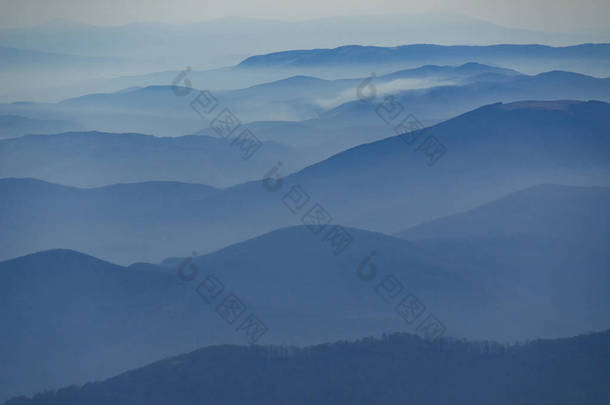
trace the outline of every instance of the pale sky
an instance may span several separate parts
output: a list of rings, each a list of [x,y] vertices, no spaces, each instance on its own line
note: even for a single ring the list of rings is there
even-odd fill
[[[119,25],[135,22],[154,22],[183,23],[196,22],[225,17],[243,17],[281,20],[310,19],[322,17],[383,14],[441,12],[459,13],[510,27],[559,32],[578,31],[610,31],[610,0],[404,0],[208,0],[0,0],[0,27],[10,27],[39,24],[58,19],[64,19],[99,25]]]

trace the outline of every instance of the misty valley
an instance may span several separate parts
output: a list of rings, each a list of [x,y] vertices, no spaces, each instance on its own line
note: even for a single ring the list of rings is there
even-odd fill
[[[0,403],[5,405],[216,404],[610,404],[610,30],[557,32],[510,27],[456,14],[329,16],[299,21],[237,17],[193,23],[149,23],[136,19],[123,24],[69,22],[82,9],[99,18],[119,15],[112,0],[106,14],[87,2],[66,12],[67,17],[37,25],[19,25],[25,15],[38,16],[34,7],[1,4],[16,26],[0,18]],[[200,6],[183,5],[202,20]],[[146,9],[135,5],[134,12],[146,19]]]

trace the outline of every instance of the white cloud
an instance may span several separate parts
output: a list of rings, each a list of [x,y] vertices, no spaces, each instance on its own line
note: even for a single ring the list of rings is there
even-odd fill
[[[427,88],[444,85],[452,85],[457,83],[450,81],[445,81],[429,79],[399,79],[388,82],[376,84],[375,85],[377,97],[381,97],[402,91],[422,89]],[[319,99],[315,101],[315,104],[325,109],[330,109],[351,101],[354,101],[358,99],[356,86],[354,88],[344,91],[340,94],[338,96],[326,99]]]

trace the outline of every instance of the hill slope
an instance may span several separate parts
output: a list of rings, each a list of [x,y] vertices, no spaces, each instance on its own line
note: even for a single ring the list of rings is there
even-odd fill
[[[584,244],[593,244],[597,241],[609,240],[610,233],[610,187],[578,187],[547,184],[532,187],[509,195],[466,212],[438,219],[409,229],[397,235],[409,240],[434,239],[501,237],[523,236],[550,239],[580,240]]]
[[[395,330],[414,329],[414,324],[407,325],[393,310],[393,303],[384,301],[385,291],[378,292],[378,285],[393,273],[404,286],[400,291],[405,296],[407,290],[425,302],[425,311],[445,320],[447,329],[459,323],[451,308],[474,308],[471,289],[467,283],[418,255],[409,242],[388,236],[357,230],[350,230],[356,239],[344,255],[334,256],[331,245],[316,238],[304,226],[281,230],[196,259],[197,278],[189,282],[187,276],[193,267],[185,267],[180,278],[176,266],[162,268],[151,264],[140,263],[127,267],[118,266],[74,251],[56,250],[41,252],[0,263],[0,320],[2,324],[0,353],[5,365],[0,372],[0,380],[5,381],[0,390],[0,398],[101,378],[171,355],[212,344],[249,342],[249,335],[238,327],[248,314],[261,319],[268,329],[260,343],[314,344],[330,340],[348,339]],[[217,306],[231,294],[247,307],[247,313],[238,322],[228,323]],[[371,279],[361,280],[357,275],[358,265],[376,248],[375,265],[379,270]],[[204,281],[213,275],[223,286],[222,297],[205,301]],[[362,271],[368,276],[368,267]]]
[[[214,132],[207,136],[158,137],[133,133],[70,132],[50,135],[28,136],[0,141],[0,177],[31,177],[51,182],[80,187],[97,187],[111,184],[153,181],[174,181],[199,183],[220,187],[225,187],[256,179],[258,172],[265,170],[269,162],[281,157],[287,160],[287,164],[295,170],[303,167],[310,160],[291,148],[275,142],[263,142],[255,152],[240,148],[240,144],[231,144],[231,140],[221,139]],[[252,154],[244,161],[245,151]]]
[[[604,329],[610,323],[609,276],[607,270],[608,252],[578,249],[578,245],[558,245],[543,238],[525,240],[497,239],[487,244],[478,240],[469,245],[433,244],[418,240],[414,243],[381,234],[347,228],[351,242],[337,254],[336,240],[302,226],[283,229],[195,258],[192,266],[179,259],[165,260],[162,266],[140,263],[124,268],[72,251],[47,251],[0,263],[0,321],[4,325],[0,337],[5,343],[0,350],[6,366],[0,377],[8,382],[2,396],[30,393],[46,388],[99,379],[168,356],[210,344],[244,342],[248,337],[236,321],[225,321],[218,308],[232,293],[247,309],[240,319],[251,313],[264,323],[266,329],[259,342],[278,344],[311,344],[398,331],[422,333],[421,322],[431,316],[441,323],[441,332],[449,336],[484,338],[489,337],[506,340],[569,335],[584,330]],[[89,198],[88,213],[66,208],[66,216],[77,223],[96,212],[99,227],[106,226],[120,249],[146,246],[149,217],[159,220],[156,206],[176,207],[171,211],[185,212],[184,202],[171,198],[174,194],[192,193],[193,212],[208,198],[214,198],[216,190],[200,190],[200,186],[168,184],[154,185],[153,190],[164,189],[168,197],[164,200],[141,184],[145,199],[128,184],[90,190],[82,197],[79,190],[41,183],[47,188],[46,194],[67,193],[75,200]],[[124,188],[123,202],[157,202],[123,211],[119,220],[138,225],[139,239],[126,242],[133,233],[119,227],[105,189]],[[184,251],[198,242],[160,222],[157,226],[164,232],[166,244],[181,244]],[[575,217],[570,221],[583,233],[605,226]],[[400,312],[399,302],[414,303],[413,313]],[[223,288],[206,293],[210,285]],[[89,233],[98,232],[89,222]],[[31,184],[39,191],[41,184]],[[597,240],[603,247],[607,240]],[[175,271],[183,269],[181,278]]]
[[[224,346],[207,348],[166,360],[126,373],[105,381],[38,395],[32,401],[24,398],[10,401],[6,405],[55,405],[111,403],[136,405],[151,404],[200,403],[212,400],[219,405],[284,403],[297,404],[367,404],[374,403],[397,404],[411,403],[426,404],[500,404],[517,403],[527,405],[546,403],[565,405],[589,404],[602,405],[610,401],[610,390],[604,380],[610,370],[610,334],[605,332],[566,339],[539,341],[512,347],[505,347],[488,343],[474,343],[450,341],[430,344],[408,335],[392,335],[379,340],[366,339],[358,342],[329,344],[302,349],[270,347],[242,347]]]
[[[421,120],[436,122],[450,118],[487,104],[499,102],[509,103],[524,100],[596,100],[610,102],[610,79],[593,77],[564,71],[551,71],[535,75],[485,73],[463,77],[457,76],[450,82],[448,74],[443,77],[448,81],[431,82],[423,88],[412,89],[396,87],[391,93],[407,112],[415,115]],[[321,118],[326,121],[348,121],[354,123],[368,124],[381,121],[379,116],[375,113],[375,106],[384,100],[379,96],[374,103],[364,103],[356,98],[355,90],[353,100],[322,113]],[[381,77],[372,81],[381,91],[386,87]],[[388,132],[392,127],[388,126]]]
[[[162,344],[164,340],[170,338],[167,331],[181,324],[168,316],[169,311],[183,312],[188,306],[186,291],[171,275],[127,269],[74,251],[54,250],[39,253],[0,263],[0,293],[2,305],[0,317],[3,326],[0,335],[2,343],[0,350],[4,365],[0,373],[1,386],[0,393],[1,398],[74,382],[82,383],[91,379],[104,378],[130,367],[144,364],[161,356],[176,353]],[[185,335],[173,337],[175,345],[188,350],[198,340]]]
[[[2,115],[0,118],[0,139],[20,136],[25,134],[44,133],[55,133],[63,131],[79,129],[79,125],[68,121],[52,120],[45,120],[35,119],[14,115]]]
[[[270,179],[240,184],[193,202],[175,193],[171,197],[181,209],[172,210],[146,200],[135,219],[123,214],[134,209],[122,206],[119,192],[113,205],[104,207],[89,199],[90,190],[63,189],[48,195],[49,186],[27,180],[0,180],[0,192],[4,195],[2,220],[9,225],[0,229],[0,237],[7,241],[0,249],[0,257],[8,258],[38,250],[60,247],[68,247],[124,263],[144,260],[155,262],[169,256],[180,256],[193,249],[208,252],[286,226],[301,224],[303,216],[317,203],[324,208],[333,223],[390,233],[394,233],[422,222],[468,209],[515,191],[541,183],[589,185],[610,183],[610,104],[598,102],[527,102],[486,106],[412,135],[419,137],[409,145],[412,138],[393,137],[355,147],[289,176],[281,164],[276,174],[272,161],[259,175]],[[445,146],[446,152],[436,164],[429,166],[430,159],[418,146],[431,134]],[[298,184],[305,193],[301,208],[293,213],[283,202],[293,186]],[[277,174],[283,179],[274,186]],[[164,190],[158,189],[159,199]]]
[[[513,327],[529,317],[543,319],[546,331],[555,330],[558,335],[566,335],[575,330],[592,330],[606,327],[610,321],[607,315],[610,305],[610,253],[607,248],[610,241],[610,188],[542,185],[514,193],[469,211],[425,223],[402,232],[401,236],[414,242],[422,254],[434,255],[440,264],[449,265],[464,279],[477,280],[482,290],[492,292],[496,300],[497,310],[510,309],[514,314],[506,318],[506,334],[512,333]]]

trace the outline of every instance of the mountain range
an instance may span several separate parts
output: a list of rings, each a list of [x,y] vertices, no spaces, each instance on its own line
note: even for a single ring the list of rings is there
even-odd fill
[[[551,45],[609,41],[608,33],[589,34],[579,33],[547,33],[509,28],[457,14],[441,13],[414,14],[389,14],[374,16],[350,16],[286,22],[268,19],[225,18],[190,24],[177,25],[156,23],[135,23],[117,26],[94,26],[67,20],[58,20],[33,27],[0,29],[0,45],[50,52],[102,57],[124,58],[155,61],[158,66],[168,66],[173,59],[180,64],[194,63],[206,67],[215,67],[232,64],[247,55],[266,53],[276,49],[304,49],[316,47],[332,47],[357,43],[390,46],[407,38],[410,43],[469,44],[486,45],[490,43],[543,43]],[[201,49],[202,56],[187,51],[195,48]],[[209,38],[208,42],[202,43],[201,38]],[[164,60],[158,55],[166,55],[168,60]]]
[[[411,10],[432,8],[451,12],[311,18],[306,16],[376,9],[370,5],[309,5],[286,20],[231,17],[179,24],[168,21],[196,21],[198,12],[214,15],[235,14],[234,5],[152,4],[101,5],[56,5],[50,10],[13,3],[0,21],[0,151],[0,405],[77,405],[308,404],[609,405],[610,397],[610,185],[610,30],[605,30],[602,15],[610,6],[546,4],[547,21],[520,6],[460,4],[462,16],[455,7],[419,4]],[[538,31],[505,27],[466,15],[484,15],[495,7],[493,19],[548,30]],[[241,15],[282,16],[282,8],[246,6],[236,11]],[[46,14],[119,24],[100,26],[60,19],[31,27]],[[571,18],[564,26],[587,27],[588,32],[547,32]],[[142,20],[161,12],[163,23]],[[381,12],[405,7],[385,4]]]
[[[433,318],[442,326],[442,335],[510,342],[537,337],[555,338],[585,331],[602,330],[610,320],[607,264],[610,260],[607,250],[610,189],[544,185],[517,192],[476,209],[418,226],[400,234],[404,239],[353,228],[346,228],[352,241],[337,255],[335,240],[314,234],[307,226],[285,228],[203,255],[190,258],[167,258],[161,264],[135,263],[124,268],[71,250],[54,250],[32,254],[0,263],[1,309],[3,352],[7,365],[1,379],[8,382],[0,396],[5,397],[105,378],[159,359],[212,344],[249,342],[238,321],[225,321],[219,308],[230,295],[237,298],[248,314],[255,315],[265,326],[265,333],[256,340],[259,344],[307,345],[398,331],[419,333],[422,320]],[[193,202],[212,197],[219,191],[181,185],[151,185],[152,189],[165,191],[166,199],[155,203],[180,210],[185,203],[171,198],[171,193],[190,191]],[[124,217],[148,216],[145,210],[135,207],[133,211],[123,211]],[[99,193],[89,197],[102,206],[113,206]],[[401,312],[399,304],[408,299],[414,312]],[[169,232],[165,238],[170,244],[177,234]],[[530,224],[529,231],[521,231],[519,224]],[[146,228],[137,242],[145,244]],[[134,194],[131,199],[137,202],[143,194]],[[546,224],[555,224],[546,232]]]
[[[16,115],[2,115],[0,118],[0,139],[5,138],[9,138],[21,136],[26,134],[47,133],[56,133],[73,129],[78,129],[78,125],[72,122],[56,120],[47,120],[33,119]]]
[[[596,100],[609,102],[610,80],[564,71],[552,71],[531,76],[520,74],[513,70],[471,62],[457,66],[425,66],[414,69],[403,69],[369,77],[329,80],[306,76],[294,76],[241,89],[209,92],[215,106],[210,113],[198,114],[192,104],[202,95],[196,88],[190,89],[170,85],[172,78],[162,85],[131,87],[112,93],[90,94],[53,103],[13,103],[0,105],[0,113],[42,120],[58,120],[71,123],[68,130],[88,130],[123,133],[130,132],[167,136],[179,136],[196,133],[214,136],[215,132],[210,126],[219,113],[226,108],[244,125],[256,123],[261,129],[257,136],[264,140],[272,140],[290,145],[306,143],[316,148],[314,161],[317,161],[363,142],[379,139],[393,130],[376,112],[379,104],[388,96],[392,96],[405,112],[413,114],[426,126],[438,123],[489,103],[528,100]],[[14,125],[8,127],[6,136],[1,126],[0,133],[4,137],[31,133],[28,125],[18,130]],[[371,92],[377,97],[366,103],[358,99]],[[304,135],[291,135],[296,130]],[[349,129],[351,137],[344,133]],[[191,76],[191,85],[196,79]]]
[[[129,55],[106,53],[90,55],[77,46],[71,54],[88,56],[52,55],[55,68],[45,70],[29,63],[27,70],[11,71],[12,80],[0,81],[4,88],[0,96],[1,101],[56,101],[85,94],[115,92],[128,87],[171,84],[186,66],[194,87],[217,91],[231,90],[300,75],[316,76],[325,79],[338,79],[367,76],[373,71],[381,74],[430,64],[441,65],[457,65],[473,62],[506,67],[530,74],[536,74],[552,70],[561,70],[602,77],[610,76],[610,49],[608,43],[584,44],[559,47],[514,44],[466,46],[451,46],[420,43],[397,46],[373,46],[351,45],[358,42],[343,40],[330,45],[338,48],[315,48],[304,46],[297,50],[273,52],[286,47],[265,47],[252,54],[254,47],[249,47],[248,54],[233,53],[228,57],[225,48],[206,42],[212,53],[222,54],[228,61],[223,63],[202,51],[200,56],[189,50],[187,60],[183,56],[191,41],[198,41],[196,48],[201,50],[201,32],[188,38],[187,30],[180,35],[157,32],[158,27],[145,25],[125,27],[114,32],[93,27],[84,28],[86,35],[77,36],[81,27],[46,31],[42,27],[40,34],[28,39],[20,38],[21,33],[0,30],[0,44],[15,66],[27,64],[30,56],[44,60],[47,54],[34,50],[41,47],[48,53],[53,47],[47,41],[55,36],[59,43],[75,45],[79,42],[90,40],[91,36],[100,37],[96,46],[87,49],[100,49],[100,44],[105,42],[117,51],[117,43],[146,40],[148,44],[149,35],[155,37],[155,46],[170,47],[163,52],[164,58],[147,57],[142,54],[148,52],[145,46],[139,46],[137,53],[130,47]],[[219,38],[218,43],[234,38],[235,34],[220,36],[208,32],[204,37],[208,40],[211,36]],[[87,66],[88,60],[99,59],[93,66]],[[62,45],[60,53],[66,53],[68,47]],[[114,36],[121,36],[121,41],[111,40]],[[171,46],[167,45],[173,40],[180,42]],[[210,66],[210,60],[216,60],[215,66]],[[395,45],[400,40],[393,40],[390,45]],[[405,26],[405,22],[400,20],[400,26]],[[426,27],[427,36],[431,27]],[[71,62],[76,57],[79,63]]]
[[[399,103],[405,111],[412,113],[421,120],[435,123],[466,112],[480,106],[500,101],[506,103],[527,100],[580,100],[584,101],[595,100],[609,102],[610,82],[608,78],[600,79],[574,73],[561,71],[551,71],[532,76],[524,75],[482,74],[472,76],[458,84],[448,83],[421,89],[396,90],[390,93],[394,98],[394,102]],[[369,124],[380,120],[374,107],[384,101],[383,96],[377,98],[371,103],[364,103],[360,100],[354,99],[322,113],[320,118],[324,121]],[[378,86],[383,88],[383,83]],[[374,79],[373,84],[378,83]]]
[[[0,177],[30,177],[61,184],[82,187],[98,187],[112,184],[154,181],[175,181],[196,183],[225,187],[251,180],[256,180],[256,174],[266,170],[269,162],[284,158],[288,169],[297,170],[314,162],[315,155],[305,153],[273,141],[262,142],[253,153],[238,143],[215,136],[203,136],[161,137],[130,133],[69,132],[50,135],[29,135],[0,141]]]
[[[7,258],[58,247],[67,247],[122,263],[145,260],[154,262],[168,256],[179,256],[187,249],[208,252],[279,228],[304,223],[302,217],[317,204],[323,209],[325,221],[388,233],[394,233],[422,222],[471,208],[508,193],[541,183],[588,185],[608,184],[608,121],[610,106],[603,102],[528,102],[489,105],[429,128],[355,147],[292,174],[284,171],[283,163],[270,162],[268,168],[260,172],[260,180],[229,187],[204,198],[188,199],[175,192],[171,198],[180,209],[159,205],[168,197],[162,187],[151,186],[146,198],[135,201],[122,199],[123,188],[82,189],[65,187],[28,179],[7,179],[0,181],[4,225],[0,233],[3,243],[0,257]],[[420,145],[438,141],[446,151],[434,165],[430,165],[439,154],[426,154]],[[293,198],[295,192],[301,196],[299,211],[292,212],[284,202]],[[91,195],[112,201],[108,206],[97,202]]]
[[[247,68],[313,68],[347,66],[376,66],[380,68],[400,65],[413,67],[428,64],[457,64],[475,61],[480,63],[501,65],[527,72],[548,64],[564,64],[571,67],[566,70],[580,70],[573,67],[585,68],[583,61],[588,60],[594,61],[597,69],[607,69],[609,44],[586,44],[562,47],[552,47],[541,45],[516,45],[510,44],[482,46],[447,46],[424,44],[414,44],[392,47],[384,47],[353,45],[329,49],[297,50],[284,51],[249,57],[237,66]]]

